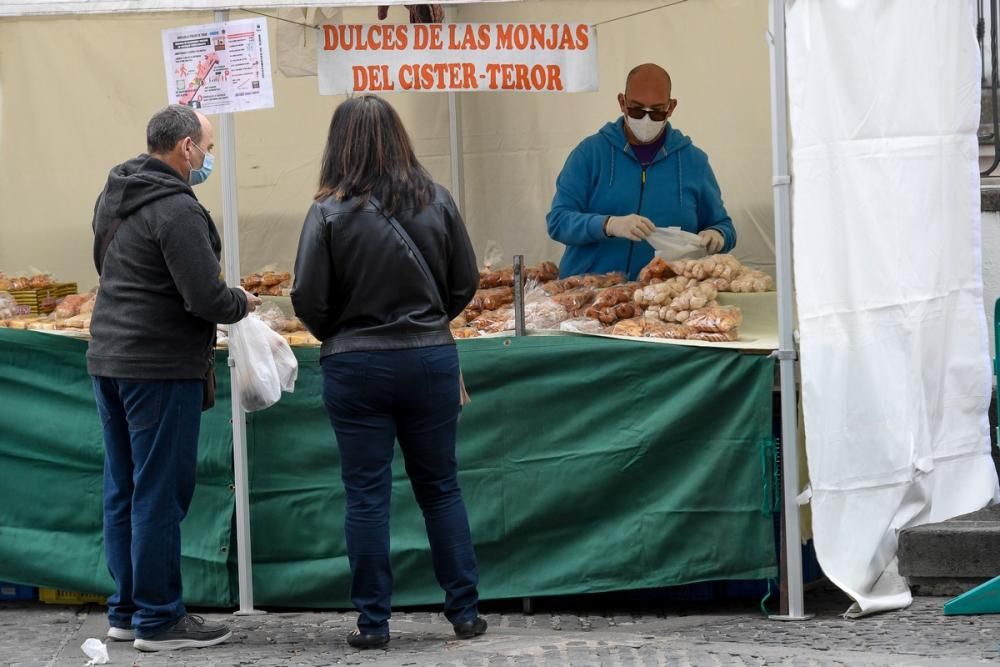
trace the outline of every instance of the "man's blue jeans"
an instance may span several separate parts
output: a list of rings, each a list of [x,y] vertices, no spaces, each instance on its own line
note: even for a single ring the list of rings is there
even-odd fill
[[[104,539],[107,564],[117,589],[108,600],[109,623],[114,627],[134,628],[138,638],[153,637],[186,613],[182,600],[180,560],[181,545],[180,524],[187,512],[194,492],[203,387],[202,380],[133,381],[94,376],[93,387],[103,428],[105,447],[104,494]]]
[[[392,574],[390,566],[389,519],[394,441],[398,439],[414,494],[424,516],[436,578],[446,594],[443,612],[454,625],[476,619],[478,602],[478,571],[465,507],[457,479],[456,438],[459,413],[459,365],[456,347],[452,345],[404,350],[342,353],[325,357],[321,361],[324,375],[323,398],[337,438],[347,502],[345,529],[349,561],[352,572],[352,600],[359,612],[358,629],[367,634],[387,634],[391,607]]]

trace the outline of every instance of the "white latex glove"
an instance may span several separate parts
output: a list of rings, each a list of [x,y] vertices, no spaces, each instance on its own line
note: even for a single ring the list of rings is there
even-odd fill
[[[622,238],[634,241],[641,241],[647,238],[655,230],[655,225],[646,217],[634,214],[623,216],[610,216],[605,228],[607,236]]]
[[[260,298],[246,291],[242,286],[238,288],[243,291],[247,299],[248,305],[248,313],[253,312],[263,302]]]
[[[725,240],[723,236],[719,231],[712,229],[702,230],[698,235],[702,239],[708,253],[709,254],[715,254],[721,251],[725,243]]]

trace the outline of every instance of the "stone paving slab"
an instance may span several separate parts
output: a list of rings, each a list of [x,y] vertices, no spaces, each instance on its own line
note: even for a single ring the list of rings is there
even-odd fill
[[[484,636],[470,641],[456,641],[447,622],[440,614],[424,611],[397,613],[392,620],[392,640],[387,650],[359,651],[348,647],[342,638],[354,626],[355,614],[338,611],[275,611],[267,615],[236,617],[227,613],[204,613],[210,620],[231,624],[235,637],[226,644],[206,649],[146,654],[134,650],[130,643],[109,643],[112,664],[138,667],[170,665],[256,667],[342,665],[443,666],[546,665],[613,666],[726,666],[779,665],[793,667],[920,665],[943,667],[989,664],[999,661],[1000,616],[944,617],[941,611],[945,598],[916,598],[911,608],[860,620],[846,620],[841,615],[849,601],[838,591],[829,587],[808,594],[807,610],[817,618],[800,624],[766,620],[754,604],[716,603],[692,604],[633,602],[620,595],[537,601],[537,614],[524,616],[512,602],[484,606],[491,630]],[[54,606],[32,603],[0,603],[0,665],[23,667],[82,666],[87,660],[79,647],[87,637],[103,637],[107,627],[102,606]]]

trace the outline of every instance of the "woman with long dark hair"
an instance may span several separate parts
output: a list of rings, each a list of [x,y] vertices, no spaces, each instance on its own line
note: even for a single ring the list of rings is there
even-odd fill
[[[464,224],[448,191],[436,184],[418,161],[399,116],[387,102],[372,95],[343,101],[332,116],[317,192],[304,224],[297,253],[292,301],[297,316],[322,343],[323,399],[337,439],[347,503],[345,532],[352,577],[351,597],[359,612],[358,627],[346,640],[358,648],[378,648],[388,643],[392,577],[389,555],[389,510],[394,440],[399,442],[414,493],[423,513],[436,577],[445,592],[444,612],[460,639],[485,633],[487,622],[478,615],[478,571],[465,507],[457,480],[456,435],[460,408],[459,361],[448,323],[468,305],[479,283],[476,261]]]

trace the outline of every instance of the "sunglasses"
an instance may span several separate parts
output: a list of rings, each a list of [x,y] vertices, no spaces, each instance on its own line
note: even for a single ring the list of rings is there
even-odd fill
[[[656,122],[660,122],[666,119],[669,112],[666,110],[657,110],[634,106],[626,107],[626,111],[629,116],[634,119],[639,120],[648,114],[651,120]]]

